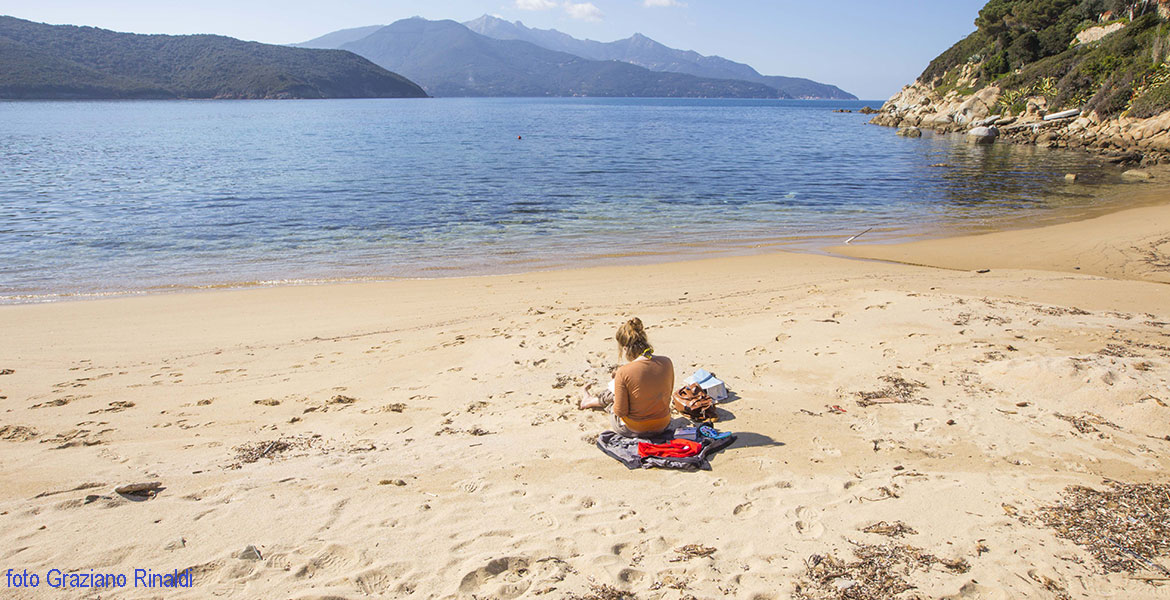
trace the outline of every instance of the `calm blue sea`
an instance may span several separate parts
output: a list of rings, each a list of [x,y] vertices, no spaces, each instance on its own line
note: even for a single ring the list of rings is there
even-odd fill
[[[976,228],[1093,206],[1091,188],[1064,185],[1065,172],[1101,172],[1087,155],[1010,146],[972,147],[956,135],[901,139],[890,129],[867,125],[866,115],[834,113],[835,108],[859,109],[866,102],[636,99],[428,99],[414,100],[71,102],[0,102],[0,302],[29,302],[68,296],[224,285],[373,277],[424,277],[512,271],[597,262],[662,260],[702,252],[749,252],[762,247],[827,244],[874,226],[873,239]]]

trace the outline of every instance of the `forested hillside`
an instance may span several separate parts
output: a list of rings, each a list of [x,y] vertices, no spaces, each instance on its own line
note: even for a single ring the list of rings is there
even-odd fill
[[[992,0],[981,10],[976,21],[977,30],[935,59],[918,80],[940,91],[973,91],[992,84],[1002,89],[1004,109],[1024,110],[1023,97],[1039,95],[1045,98],[1050,108],[1080,108],[1107,118],[1125,112],[1134,117],[1152,116],[1170,108],[1170,89],[1165,84],[1170,79],[1164,62],[1170,52],[1170,25],[1159,15],[1165,4],[1153,1],[1115,0]],[[1078,35],[1095,28],[1116,29],[1099,40],[1086,43],[1077,42]]]
[[[315,50],[246,42],[222,36],[206,35],[181,36],[128,34],[88,27],[41,24],[0,15],[0,98],[19,99],[59,98],[271,98],[388,97],[419,97],[427,95],[417,85],[352,53],[338,50]]]

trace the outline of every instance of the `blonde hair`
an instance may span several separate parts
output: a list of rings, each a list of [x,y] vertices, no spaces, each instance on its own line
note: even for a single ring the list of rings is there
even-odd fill
[[[615,337],[620,349],[628,360],[633,360],[647,353],[652,353],[653,349],[648,340],[642,321],[638,318],[634,317],[621,326],[617,331]]]

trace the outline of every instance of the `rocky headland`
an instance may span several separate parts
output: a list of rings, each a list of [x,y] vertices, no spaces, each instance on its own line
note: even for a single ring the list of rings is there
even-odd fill
[[[1132,166],[1170,163],[1170,66],[1165,62],[1170,49],[1170,2],[1084,2],[991,0],[975,22],[979,29],[934,60],[919,78],[889,99],[870,123],[899,128],[899,134],[914,137],[924,131],[965,134],[973,143],[1009,142],[1094,151],[1118,163]]]

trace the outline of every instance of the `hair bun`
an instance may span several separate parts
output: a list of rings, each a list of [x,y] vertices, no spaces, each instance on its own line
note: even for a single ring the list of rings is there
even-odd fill
[[[634,317],[628,321],[628,325],[636,332],[640,333],[644,333],[644,327],[642,322],[639,317]]]

